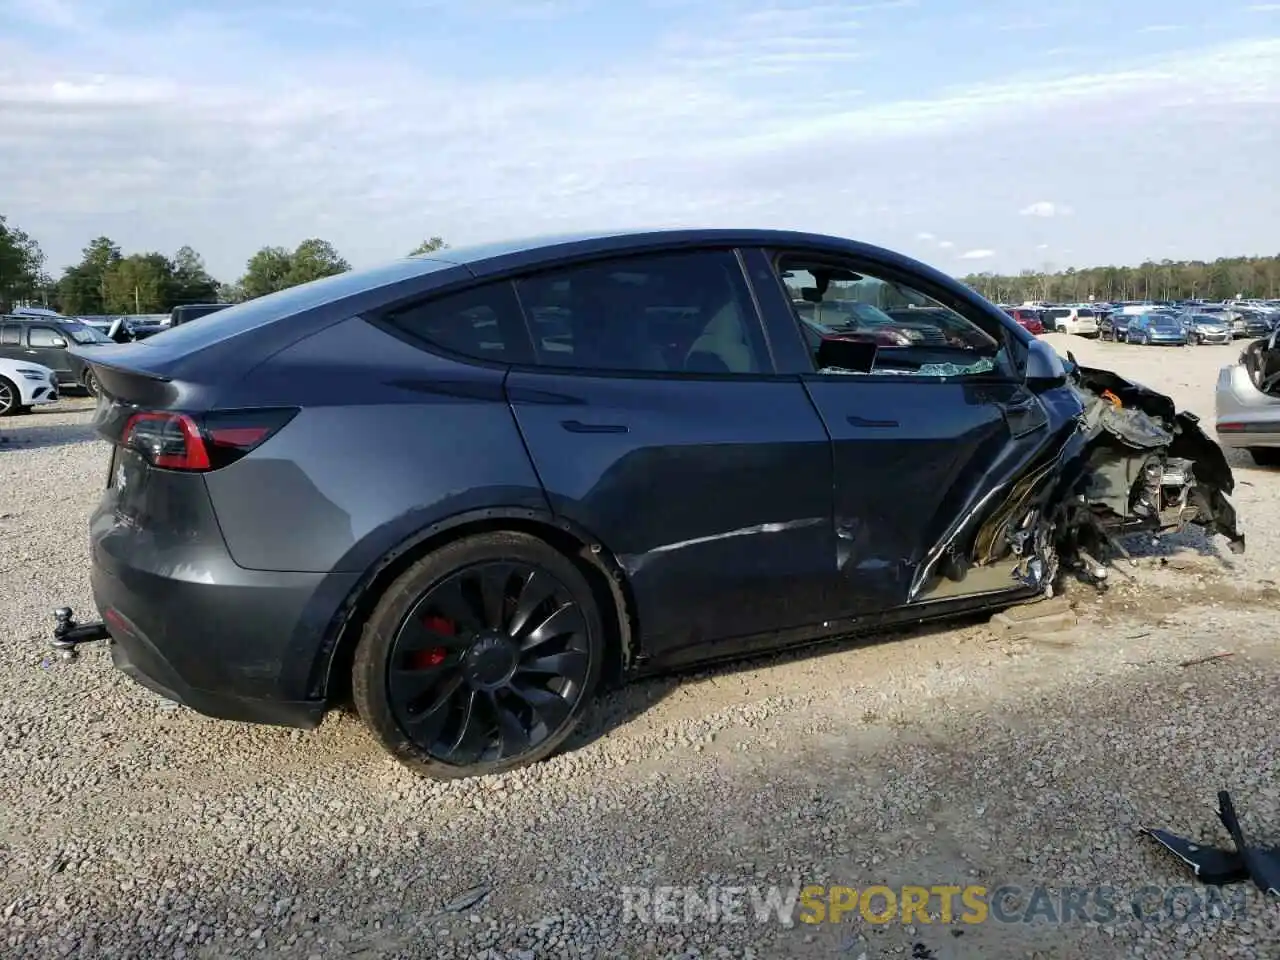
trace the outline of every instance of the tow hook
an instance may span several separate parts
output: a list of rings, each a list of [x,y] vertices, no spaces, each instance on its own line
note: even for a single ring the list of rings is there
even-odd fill
[[[109,639],[109,633],[104,622],[100,621],[78,624],[73,618],[73,610],[69,607],[62,607],[54,611],[55,619],[52,646],[59,651],[64,660],[71,660],[75,658],[78,647],[82,644]]]

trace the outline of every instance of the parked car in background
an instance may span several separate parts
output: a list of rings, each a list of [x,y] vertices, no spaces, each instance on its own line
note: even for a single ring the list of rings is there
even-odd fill
[[[50,368],[55,372],[60,390],[71,389],[96,394],[97,387],[96,376],[86,363],[84,357],[69,350],[70,344],[88,354],[101,345],[112,345],[113,341],[102,332],[78,321],[69,319],[8,315],[0,318],[0,358],[33,362]]]
[[[1129,320],[1133,315],[1118,311],[1108,313],[1099,320],[1099,335],[1100,339],[1118,342],[1127,342]]]
[[[1242,337],[1259,338],[1267,336],[1272,330],[1274,324],[1269,314],[1258,310],[1245,309],[1235,311],[1239,321],[1238,328]]]
[[[1026,330],[1034,335],[1042,335],[1045,331],[1045,327],[1041,317],[1041,313],[1038,309],[1025,307],[1011,307],[1006,309],[1007,313]]]
[[[1263,466],[1280,466],[1280,330],[1275,330],[1267,338],[1255,341],[1245,348],[1237,362],[1221,368],[1215,390],[1215,426],[1218,442],[1222,447],[1247,450],[1256,463]]]
[[[1188,332],[1181,319],[1175,314],[1163,312],[1153,312],[1141,314],[1130,315],[1126,337],[1127,342],[1142,345],[1168,345],[1185,346],[1188,342]]]
[[[174,307],[170,313],[169,326],[175,327],[201,317],[229,308],[234,305],[229,303],[210,303],[206,304],[182,304]]]
[[[568,737],[602,682],[900,623],[1007,606],[1046,594],[1059,570],[1083,566],[1081,543],[1106,558],[1106,532],[1192,521],[1244,548],[1224,493],[1234,484],[1221,450],[1172,401],[1106,371],[1077,367],[953,277],[887,250],[839,238],[779,231],[684,230],[537,240],[442,251],[304,284],[229,308],[214,322],[190,322],[141,343],[81,349],[103,385],[94,427],[111,446],[102,499],[90,524],[90,583],[116,665],[155,691],[219,718],[312,727],[349,693],[373,736],[416,772],[447,778],[503,772],[547,757]],[[900,345],[804,334],[806,326],[845,316],[849,325],[914,330]]]
[[[1220,315],[1192,312],[1181,314],[1180,319],[1188,333],[1189,342],[1197,344],[1222,344],[1232,342],[1233,337],[1230,328]]]
[[[1098,337],[1099,328],[1095,311],[1090,308],[1066,307],[1052,307],[1045,310],[1042,315],[1044,324],[1055,332],[1061,332],[1088,337]]]
[[[8,416],[26,412],[33,407],[53,403],[59,398],[56,374],[50,367],[26,360],[17,360],[0,357],[0,416]]]

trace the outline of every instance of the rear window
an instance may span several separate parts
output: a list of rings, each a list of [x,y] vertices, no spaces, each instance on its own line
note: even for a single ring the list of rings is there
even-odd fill
[[[1064,308],[1055,308],[1047,311],[1046,314],[1049,318],[1064,318],[1070,316],[1072,310]]]
[[[1081,318],[1087,318],[1094,317],[1095,313],[1092,309],[1086,308],[1077,309],[1077,316]]]
[[[280,319],[348,297],[375,290],[384,285],[455,267],[449,262],[415,259],[397,261],[383,267],[328,277],[235,305],[221,312],[217,323],[185,323],[165,329],[139,343],[153,347],[162,346],[179,354],[197,351],[266,325]]]

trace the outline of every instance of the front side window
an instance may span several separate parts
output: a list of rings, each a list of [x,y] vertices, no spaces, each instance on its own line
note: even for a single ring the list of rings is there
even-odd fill
[[[63,324],[63,329],[77,344],[85,344],[111,342],[109,338],[99,330],[86,324],[74,323]]]
[[[736,255],[730,251],[698,251],[686,253],[636,256],[594,262],[565,269],[541,272],[521,279],[516,286],[532,335],[537,363],[546,366],[635,373],[752,374],[770,371],[758,322]]]
[[[65,340],[56,330],[45,327],[31,327],[28,331],[28,345],[33,348],[53,348],[65,346]]]
[[[779,274],[818,373],[943,377],[1003,374],[1002,342],[976,323],[918,289],[858,269],[789,254],[778,259]]]

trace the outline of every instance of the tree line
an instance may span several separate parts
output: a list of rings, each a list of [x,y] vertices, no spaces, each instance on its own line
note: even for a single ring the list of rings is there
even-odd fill
[[[110,237],[97,237],[83,249],[81,259],[56,278],[47,273],[45,257],[37,241],[0,213],[0,313],[7,312],[20,302],[44,305],[70,316],[168,313],[175,306],[186,303],[235,302],[255,298],[302,283],[351,270],[351,266],[329,241],[316,238],[304,240],[293,250],[277,246],[263,247],[249,258],[243,275],[233,282],[222,284],[209,273],[201,256],[190,246],[183,245],[172,255],[153,251],[126,255]],[[419,244],[409,255],[419,255],[448,247],[438,235]]]
[[[1134,267],[1103,266],[1080,269],[1070,268],[1058,272],[1026,270],[1013,277],[981,272],[964,277],[965,282],[989,300],[999,303],[1018,303],[1035,300],[1054,302],[1084,302],[1091,296],[1099,301],[1200,299],[1227,300],[1239,297],[1272,299],[1280,297],[1280,256],[1260,257],[1221,258],[1211,261],[1148,261]]]
[[[238,302],[351,269],[331,242],[316,238],[304,240],[293,250],[278,246],[263,247],[249,258],[243,275],[231,283],[220,283],[209,274],[199,253],[185,245],[172,255],[156,252],[125,254],[109,237],[98,237],[85,247],[80,261],[54,279],[45,271],[45,258],[37,241],[0,214],[0,313],[23,301],[48,305],[68,315],[166,313],[177,304],[215,301]],[[1280,256],[1219,258],[1213,261],[1148,261],[1136,266],[1104,266],[1056,271],[1025,270],[1014,277],[982,272],[961,279],[993,302],[1017,303],[1029,300],[1081,302],[1092,296],[1098,300],[1169,300],[1195,298],[1222,300],[1238,297],[1280,298]],[[436,235],[418,245],[409,255],[423,255],[449,246]]]

